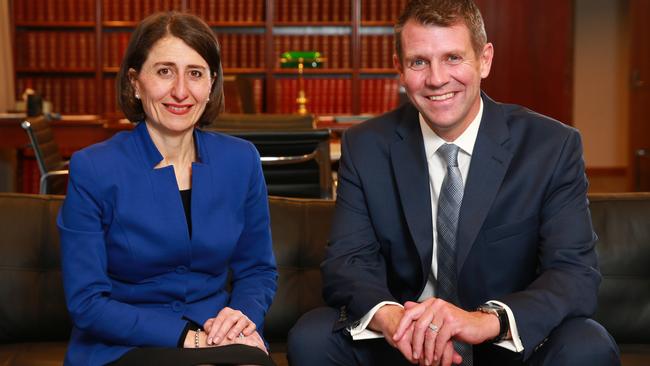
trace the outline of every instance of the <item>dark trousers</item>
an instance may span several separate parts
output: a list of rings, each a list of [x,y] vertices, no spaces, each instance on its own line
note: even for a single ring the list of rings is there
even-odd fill
[[[108,366],[141,366],[146,365],[169,366],[222,365],[252,365],[275,366],[271,358],[258,348],[240,344],[217,347],[193,349],[191,348],[135,348],[128,352],[119,359]]]
[[[288,355],[290,366],[361,365],[411,365],[402,356],[400,352],[391,346],[383,339],[353,341],[346,331],[332,332],[332,327],[339,315],[335,309],[322,307],[311,311],[302,316],[290,332],[288,342]],[[524,362],[521,355],[494,345],[482,345],[474,346],[474,366],[492,365],[569,366],[601,366],[620,365],[619,350],[614,340],[604,328],[592,319],[584,318],[573,318],[564,322],[551,333],[546,341]]]

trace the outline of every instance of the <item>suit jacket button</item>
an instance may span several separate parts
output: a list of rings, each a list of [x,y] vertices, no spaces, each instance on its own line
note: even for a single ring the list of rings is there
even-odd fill
[[[176,312],[179,312],[183,311],[184,307],[184,304],[179,301],[173,301],[171,305],[172,310]]]
[[[182,266],[178,266],[175,271],[179,274],[184,274],[188,272],[188,268],[186,266],[180,265]]]

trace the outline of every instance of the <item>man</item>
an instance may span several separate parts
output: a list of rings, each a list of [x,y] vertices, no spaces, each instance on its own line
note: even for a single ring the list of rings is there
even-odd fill
[[[347,131],[343,138],[336,211],[330,241],[322,267],[325,301],[332,307],[316,309],[302,317],[289,336],[289,359],[293,365],[391,365],[406,364],[519,365],[615,365],[620,363],[616,344],[604,328],[589,318],[595,311],[600,280],[587,198],[587,189],[580,137],[576,130],[519,106],[496,103],[480,91],[480,81],[489,75],[494,50],[487,41],[481,14],[472,0],[414,0],[407,5],[395,28],[396,50],[394,62],[411,103]]]

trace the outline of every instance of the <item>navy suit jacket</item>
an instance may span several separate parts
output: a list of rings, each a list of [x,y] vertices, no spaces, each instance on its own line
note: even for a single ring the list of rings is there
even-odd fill
[[[600,279],[595,251],[595,242],[586,195],[588,183],[585,176],[580,136],[576,130],[519,106],[495,103],[483,93],[484,110],[468,173],[460,214],[457,241],[458,292],[461,307],[470,310],[489,300],[501,300],[512,309],[527,358],[554,328],[567,317],[590,316],[595,310]],[[432,218],[427,165],[417,110],[409,103],[389,113],[349,129],[343,136],[336,209],[329,246],[322,266],[325,300],[331,306],[342,307],[344,311],[334,328],[339,329],[356,321],[381,301],[417,301],[425,285],[431,268],[432,250]]]
[[[198,161],[192,164],[192,183],[191,206],[192,232],[190,236],[173,166],[153,169],[163,158],[153,143],[143,122],[132,131],[119,133],[110,139],[75,153],[71,160],[68,192],[58,218],[61,241],[63,279],[67,305],[74,325],[66,357],[66,365],[102,365],[117,359],[132,347],[175,347],[188,319],[201,324],[227,306],[240,310],[255,322],[261,335],[264,317],[275,293],[277,274],[272,248],[267,194],[258,153],[251,143],[225,135],[195,130],[194,137]],[[227,291],[229,271],[231,290]]]

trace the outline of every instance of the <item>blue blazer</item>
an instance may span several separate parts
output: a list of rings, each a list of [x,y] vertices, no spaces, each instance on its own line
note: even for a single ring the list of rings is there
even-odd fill
[[[488,300],[499,300],[508,305],[514,313],[527,358],[532,352],[558,324],[568,317],[589,316],[595,311],[600,280],[595,249],[596,237],[592,228],[586,193],[587,187],[579,133],[572,128],[518,106],[496,103],[483,94],[484,111],[472,157],[460,212],[457,242],[458,291],[461,307],[471,310]],[[425,285],[431,268],[432,250],[432,218],[427,165],[417,110],[409,103],[390,113],[350,129],[343,135],[336,209],[330,242],[322,268],[324,279],[324,297],[329,305],[347,309],[334,327],[339,329],[356,321],[381,301],[417,301]]]
[[[192,232],[190,237],[173,167],[153,168],[163,159],[147,132],[146,123],[140,123],[133,131],[118,133],[110,139],[77,152],[72,156],[68,192],[57,221],[61,237],[62,271],[67,305],[74,324],[65,365],[102,365],[114,361],[133,347],[175,347],[188,319],[201,324],[227,306],[240,310],[255,322],[261,335],[264,317],[275,293],[277,274],[272,248],[267,194],[258,153],[251,143],[225,135],[195,130],[194,136],[198,162],[193,163],[191,205]],[[227,292],[229,270],[231,274],[231,291]]]

